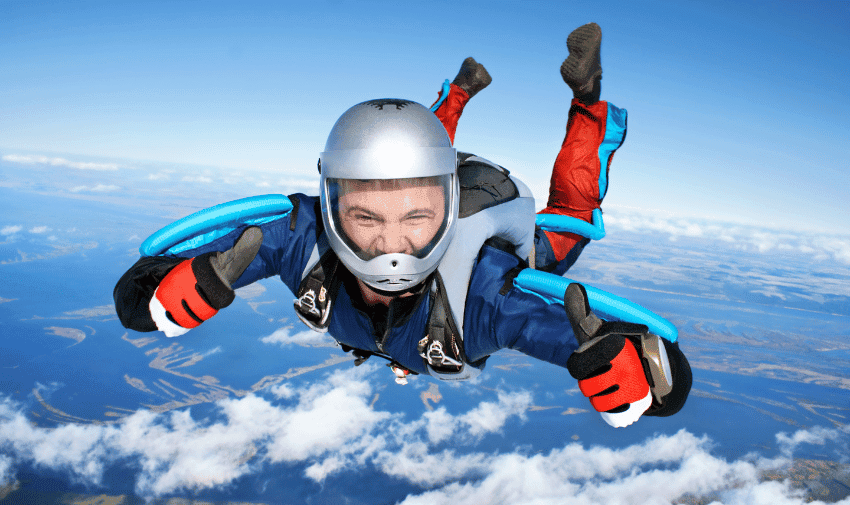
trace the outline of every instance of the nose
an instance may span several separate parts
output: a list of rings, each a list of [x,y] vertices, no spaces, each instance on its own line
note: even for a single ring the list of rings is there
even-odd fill
[[[412,248],[410,242],[404,234],[401,225],[398,223],[390,223],[383,227],[381,238],[382,246],[380,250],[387,254],[394,253],[412,253]]]

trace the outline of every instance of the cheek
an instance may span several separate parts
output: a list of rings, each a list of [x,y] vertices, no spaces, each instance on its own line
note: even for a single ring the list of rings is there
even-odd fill
[[[373,242],[378,232],[378,227],[370,227],[358,226],[355,221],[351,220],[343,219],[342,224],[343,231],[360,249],[368,249],[369,245]]]
[[[412,243],[417,249],[425,246],[431,241],[440,228],[441,220],[434,219],[410,228],[407,234]]]

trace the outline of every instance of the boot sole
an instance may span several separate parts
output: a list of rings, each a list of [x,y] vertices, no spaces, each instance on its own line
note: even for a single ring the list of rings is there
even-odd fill
[[[592,86],[594,79],[602,74],[599,55],[601,43],[601,29],[595,22],[576,28],[568,37],[567,44],[569,52],[568,58],[562,63],[560,71],[563,79],[575,92],[587,92]]]

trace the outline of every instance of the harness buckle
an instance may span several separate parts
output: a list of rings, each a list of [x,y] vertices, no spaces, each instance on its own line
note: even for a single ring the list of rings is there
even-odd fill
[[[420,356],[424,358],[433,367],[451,366],[462,367],[462,363],[446,355],[444,351],[442,343],[436,340],[434,340],[427,344],[427,350],[424,345],[420,347]]]
[[[296,300],[296,302],[300,307],[304,311],[313,316],[320,316],[321,313],[316,304],[316,294],[314,290],[309,290]],[[324,288],[321,289],[324,291]]]

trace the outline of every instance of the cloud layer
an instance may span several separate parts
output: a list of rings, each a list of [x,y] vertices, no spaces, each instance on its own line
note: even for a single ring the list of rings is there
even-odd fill
[[[842,236],[812,233],[807,230],[787,231],[744,225],[706,221],[690,218],[682,218],[658,215],[649,215],[631,210],[618,209],[605,214],[605,225],[612,228],[643,233],[652,232],[668,235],[671,241],[684,237],[707,239],[726,244],[729,248],[762,253],[770,252],[792,254],[819,260],[832,260],[850,265],[850,236]]]
[[[22,464],[64,472],[74,481],[98,486],[107,468],[127,464],[136,471],[136,492],[146,497],[221,487],[279,464],[302,464],[307,481],[324,482],[342,472],[376,472],[407,482],[419,491],[404,499],[404,504],[527,503],[668,503],[685,494],[718,496],[720,503],[803,503],[803,497],[786,483],[761,482],[761,472],[788,464],[793,450],[799,444],[819,444],[847,438],[847,430],[819,429],[779,435],[776,442],[784,449],[775,460],[754,457],[728,462],[711,454],[712,441],[683,430],[671,435],[656,435],[637,445],[616,449],[571,443],[542,454],[481,452],[475,449],[477,439],[502,431],[508,422],[522,422],[533,400],[529,392],[498,392],[494,401],[483,401],[461,414],[451,414],[443,407],[422,414],[418,419],[372,408],[374,366],[365,365],[328,376],[325,380],[299,387],[284,383],[267,390],[265,395],[218,401],[215,420],[193,418],[189,410],[160,414],[141,410],[113,425],[63,425],[52,428],[35,427],[26,417],[24,407],[7,399],[0,400],[0,484],[14,479],[16,467]]]
[[[2,156],[2,160],[8,162],[29,165],[35,165],[37,164],[71,168],[83,170],[113,171],[119,169],[119,165],[114,163],[102,163],[71,161],[63,158],[38,155],[28,155],[10,154]]]

